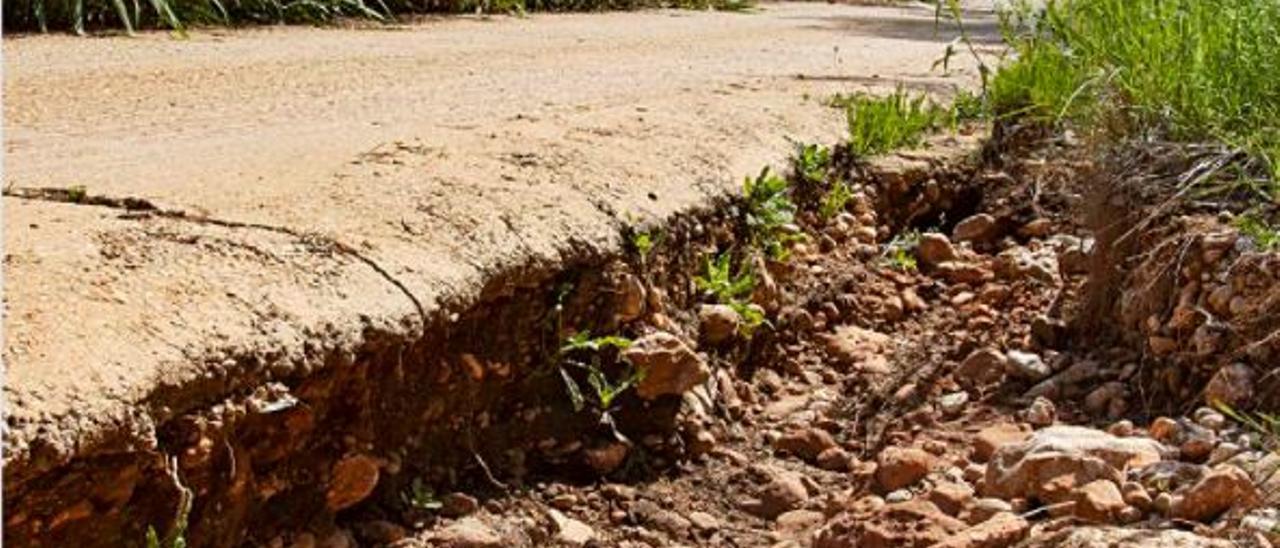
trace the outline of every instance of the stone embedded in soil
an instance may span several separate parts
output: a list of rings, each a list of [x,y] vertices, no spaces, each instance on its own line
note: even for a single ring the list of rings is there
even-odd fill
[[[1059,267],[1056,255],[1049,249],[1044,248],[1034,251],[1021,246],[1017,246],[1001,252],[996,259],[995,273],[1001,278],[1013,280],[1030,279],[1053,285],[1060,283]]]
[[[813,548],[900,548],[933,546],[968,528],[967,524],[943,513],[930,502],[917,499],[905,502],[885,505],[874,511],[866,513],[844,512],[829,520],[815,536]]]
[[[825,336],[824,340],[826,353],[833,358],[842,369],[859,371],[874,374],[889,373],[888,361],[884,354],[892,340],[887,334],[851,325],[843,325],[836,328],[834,332]]]
[[[330,511],[338,511],[352,506],[362,501],[371,494],[379,481],[380,473],[378,461],[372,457],[365,455],[351,455],[335,463],[331,471],[331,477],[326,496],[326,505]]]
[[[1052,401],[1043,397],[1037,397],[1028,407],[1024,413],[1026,421],[1033,426],[1040,427],[1050,426],[1056,422],[1056,407]]]
[[[1053,371],[1043,360],[1040,356],[1034,353],[1015,350],[1011,350],[1006,353],[1007,360],[1006,365],[1009,373],[1020,378],[1036,381],[1042,380],[1050,376]]]
[[[1125,528],[1110,526],[1079,526],[1065,528],[1048,534],[1035,536],[1022,545],[1026,548],[1089,548],[1112,547],[1135,548],[1231,548],[1236,546],[1233,542],[1221,539],[1211,539],[1187,532],[1174,529]]]
[[[978,264],[957,260],[942,262],[935,267],[935,274],[952,283],[963,283],[977,286],[994,278],[994,274],[990,269]]]
[[[441,514],[445,516],[454,518],[466,516],[474,513],[479,510],[479,503],[476,498],[464,493],[455,492],[444,495],[440,500],[441,504]]]
[[[805,534],[821,525],[825,520],[825,515],[821,512],[811,510],[799,509],[786,512],[776,518],[774,527],[784,538],[801,539]]]
[[[1073,426],[1053,426],[1036,432],[1031,438],[1020,444],[1006,444],[997,451],[989,464],[983,486],[985,495],[1009,499],[1016,498],[1034,498],[1046,503],[1055,503],[1068,499],[1072,491],[1093,481],[1103,479],[1118,483],[1123,480],[1123,472],[1131,468],[1140,468],[1160,461],[1162,457],[1162,446],[1153,440],[1134,438],[1118,438],[1097,430]]]
[[[746,502],[743,509],[754,515],[768,519],[773,519],[786,512],[801,507],[809,498],[809,494],[799,474],[793,472],[773,470],[769,472],[769,481],[759,491],[757,498]]]
[[[983,348],[975,351],[968,355],[960,364],[955,373],[956,380],[963,385],[971,387],[980,387],[996,383],[1003,378],[1007,358],[1004,354],[994,348]]]
[[[1102,479],[1093,481],[1081,486],[1071,493],[1070,499],[1074,504],[1071,513],[1080,518],[1095,523],[1113,523],[1119,520],[1127,505],[1119,488],[1114,481]]]
[[[829,449],[837,448],[837,443],[830,433],[822,429],[814,427],[794,428],[786,432],[773,443],[773,447],[777,450],[788,452],[810,462],[815,461],[820,454]]]
[[[710,375],[710,370],[704,360],[677,337],[666,332],[655,332],[640,338],[622,352],[621,357],[646,374],[636,388],[637,395],[645,399],[653,399],[665,395],[679,395],[706,381]]]
[[[1011,513],[1013,509],[1012,505],[1007,501],[997,498],[985,497],[971,500],[959,517],[971,525],[980,523],[1002,513]]]
[[[973,439],[974,459],[978,462],[988,462],[997,450],[1007,444],[1016,444],[1021,443],[1030,437],[1031,433],[1017,424],[1009,423],[1003,423],[986,427],[978,432]]]
[[[953,239],[959,241],[984,241],[989,240],[995,237],[997,228],[995,219],[992,215],[984,213],[976,214],[964,219],[957,223],[953,229],[952,234]]]
[[[1002,548],[1015,545],[1027,536],[1031,528],[1030,524],[1026,519],[1005,511],[964,530],[931,548]]]
[[[926,498],[946,514],[957,517],[963,509],[973,500],[975,494],[973,488],[963,483],[946,481],[937,484],[927,493]]]
[[[718,344],[730,339],[738,332],[741,322],[741,317],[731,306],[715,304],[713,305],[702,305],[699,309],[700,331],[703,340],[711,344]]]
[[[1229,465],[1221,465],[1212,469],[1199,481],[1180,493],[1176,493],[1170,509],[1171,517],[1193,521],[1207,522],[1233,507],[1248,509],[1255,507],[1261,503],[1261,496],[1249,475],[1239,468]]]
[[[924,233],[920,237],[916,250],[917,256],[925,266],[934,266],[944,262],[957,260],[959,256],[950,241],[945,235],[938,233]]]
[[[507,544],[499,534],[485,523],[474,517],[468,517],[454,522],[432,534],[430,538],[430,546],[438,546],[446,548],[504,548]]]
[[[638,277],[629,273],[624,273],[618,282],[616,294],[617,301],[616,314],[620,321],[627,322],[637,319],[642,315],[647,298],[645,287]]]
[[[603,445],[583,450],[584,461],[599,475],[606,475],[618,469],[625,460],[630,448],[626,444],[619,442],[610,442]]]
[[[1255,374],[1250,366],[1240,363],[1234,363],[1223,367],[1214,374],[1205,388],[1204,395],[1204,401],[1210,405],[1222,404],[1234,407],[1240,407],[1252,400],[1254,395]]]
[[[556,540],[564,545],[573,546],[584,546],[596,539],[597,535],[591,527],[581,521],[568,517],[558,510],[548,508],[547,513],[551,520],[556,532]]]
[[[936,457],[920,449],[891,446],[881,451],[877,459],[878,465],[876,473],[877,482],[884,491],[891,491],[910,486],[914,484],[928,474],[936,462]]]
[[[1123,411],[1128,394],[1128,387],[1123,383],[1113,381],[1105,383],[1089,392],[1085,397],[1084,406],[1087,411],[1094,415],[1105,415],[1113,417],[1121,413],[1112,414],[1113,410]]]

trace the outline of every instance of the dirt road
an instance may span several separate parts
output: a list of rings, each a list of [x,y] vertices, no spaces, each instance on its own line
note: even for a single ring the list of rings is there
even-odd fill
[[[374,336],[414,336],[425,322],[492,296],[516,291],[525,275],[618,247],[623,224],[656,222],[736,189],[742,177],[789,153],[788,139],[834,143],[843,128],[843,114],[822,104],[830,94],[898,84],[941,93],[973,81],[965,62],[948,77],[929,70],[953,31],[935,35],[931,8],[769,3],[756,13],[655,12],[460,19],[374,29],[267,28],[241,31],[199,31],[186,41],[155,34],[134,38],[25,37],[5,40],[5,326],[9,430],[6,436],[6,495],[22,491],[29,480],[80,457],[128,444],[154,447],[157,423],[272,379],[301,376],[326,366],[325,357],[359,348]],[[994,39],[990,19],[975,13],[972,24],[980,41]],[[138,199],[171,214],[125,211],[124,198]],[[40,199],[13,197],[36,188],[64,189]]]

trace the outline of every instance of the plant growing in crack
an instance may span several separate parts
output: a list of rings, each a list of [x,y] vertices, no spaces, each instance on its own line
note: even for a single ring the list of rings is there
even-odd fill
[[[821,198],[818,211],[819,217],[825,221],[829,221],[845,209],[850,199],[852,199],[853,193],[849,186],[843,181],[837,181],[831,187]]]
[[[791,159],[792,168],[797,178],[808,184],[821,185],[825,181],[827,172],[831,164],[831,152],[829,148],[818,144],[808,144],[795,142],[795,152]]]
[[[704,274],[695,276],[694,281],[699,290],[714,298],[719,303],[729,306],[738,314],[742,321],[740,332],[749,338],[753,332],[767,321],[763,311],[749,303],[750,297],[755,288],[756,282],[755,273],[746,261],[740,265],[735,274],[732,264],[732,251],[724,251],[713,259],[709,258],[705,259]]]
[[[442,508],[443,504],[436,496],[434,490],[430,487],[419,477],[415,477],[409,488],[405,491],[401,493],[401,501],[408,507],[416,510],[432,512],[437,511]]]
[[[163,537],[160,536],[154,526],[148,526],[145,537],[145,548],[184,548],[188,545],[185,536],[194,495],[191,489],[182,483],[178,470],[178,462],[176,457],[170,457],[168,468],[171,480],[179,492],[179,502],[178,513],[169,532]]]
[[[611,412],[616,399],[643,379],[645,373],[627,363],[625,371],[615,381],[606,373],[602,355],[608,350],[621,351],[629,347],[633,341],[625,337],[615,335],[592,337],[588,331],[582,331],[568,338],[562,345],[558,353],[559,370],[575,413],[584,410],[588,402],[579,383],[565,366],[576,368],[586,373],[586,383],[592,390],[590,403],[600,412],[602,422],[606,422],[612,426]]]
[[[788,245],[805,238],[794,224],[794,216],[797,208],[789,195],[789,184],[785,179],[775,174],[766,166],[755,179],[749,177],[744,180],[744,196],[746,204],[745,218],[753,247],[763,250],[770,259],[785,261],[789,255]]]
[[[911,229],[901,232],[886,244],[881,256],[881,261],[892,268],[902,271],[914,271],[918,268],[915,251],[920,241],[920,234],[918,230]]]

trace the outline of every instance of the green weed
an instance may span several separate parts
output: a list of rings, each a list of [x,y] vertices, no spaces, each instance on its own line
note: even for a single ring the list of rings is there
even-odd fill
[[[820,185],[825,181],[826,175],[831,163],[831,152],[829,148],[818,144],[811,144],[795,143],[796,150],[791,159],[793,171],[800,180],[806,183]]]
[[[881,257],[882,262],[895,269],[902,271],[915,271],[918,267],[915,251],[919,244],[921,234],[915,230],[907,230],[898,234],[886,245]]]
[[[991,81],[990,100],[997,116],[1027,118],[1053,124],[1069,119],[1082,127],[1100,129],[1115,138],[1157,138],[1185,142],[1219,142],[1245,152],[1264,163],[1263,176],[1277,179],[1280,154],[1280,130],[1275,123],[1280,111],[1280,45],[1280,4],[1272,0],[1240,0],[1229,2],[1214,0],[1050,0],[1040,12],[1025,7],[1003,13],[1002,24],[1011,52]]]
[[[821,219],[829,221],[845,209],[849,201],[853,197],[853,193],[847,184],[842,181],[837,181],[822,197],[820,202],[818,212]]]
[[[587,401],[578,383],[563,365],[568,365],[584,370],[587,374],[587,383],[593,390],[594,399],[593,403],[602,414],[607,414],[612,408],[615,399],[643,379],[645,372],[630,366],[617,381],[611,380],[604,370],[601,360],[601,351],[609,348],[623,350],[630,346],[632,341],[624,337],[616,336],[591,337],[589,332],[584,331],[571,336],[560,348],[561,366],[559,370],[571,403],[576,413],[585,408]],[[580,361],[580,356],[586,356],[588,361]]]
[[[1280,228],[1269,223],[1264,219],[1254,214],[1247,213],[1236,217],[1234,223],[1237,229],[1255,243],[1261,251],[1268,252],[1280,250]]]
[[[408,490],[400,494],[401,500],[405,505],[416,510],[433,512],[441,509],[443,505],[436,495],[433,489],[426,485],[421,478],[414,478],[414,479]]]
[[[188,545],[185,536],[188,526],[189,516],[192,506],[194,495],[190,488],[183,484],[179,475],[177,457],[170,457],[168,467],[168,471],[173,484],[179,490],[179,509],[172,528],[164,537],[160,536],[154,526],[148,526],[145,535],[145,548],[184,548]]]
[[[634,232],[630,239],[633,247],[640,257],[642,262],[647,260],[649,254],[662,237],[662,232]]]
[[[1214,407],[1248,429],[1262,436],[1260,448],[1272,451],[1280,451],[1280,416],[1267,413],[1252,413],[1239,411],[1224,402],[1213,402]]]
[[[715,300],[723,304],[731,304],[749,298],[755,287],[755,277],[749,266],[745,265],[740,266],[735,276],[732,266],[732,254],[729,250],[718,255],[714,260],[707,258],[704,264],[704,273],[694,278],[695,283],[699,290],[710,295],[714,296]]]
[[[941,127],[948,122],[949,112],[928,99],[924,93],[913,95],[900,87],[889,95],[879,96],[863,93],[837,97],[833,103],[846,109],[850,150],[859,157],[871,156],[902,148],[919,146],[925,134]]]
[[[797,208],[789,195],[789,185],[787,181],[773,173],[766,166],[755,179],[749,177],[744,180],[744,196],[746,203],[745,215],[747,227],[751,235],[751,245],[763,251],[773,260],[786,260],[789,255],[789,245],[805,237],[795,231],[794,218]]]
[[[67,200],[73,203],[82,203],[87,197],[87,188],[83,185],[78,185],[67,188]]]

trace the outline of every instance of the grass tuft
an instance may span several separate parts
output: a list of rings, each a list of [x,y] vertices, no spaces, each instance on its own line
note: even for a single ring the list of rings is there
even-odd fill
[[[845,107],[849,130],[849,145],[851,152],[860,157],[877,155],[897,149],[919,146],[926,134],[945,125],[951,117],[947,110],[928,100],[925,94],[912,95],[901,87],[889,95],[879,96],[863,93],[835,97],[833,105]]]
[[[1011,50],[1006,62],[990,81],[991,104],[1000,118],[1027,118],[1055,125],[1066,120],[1122,138],[1165,139],[1181,142],[1218,142],[1243,151],[1262,163],[1261,175],[1275,180],[1280,173],[1280,127],[1275,124],[1280,112],[1280,40],[1280,3],[1273,0],[1049,0],[1042,9],[1031,9],[1027,3],[1002,15],[1003,30]]]

